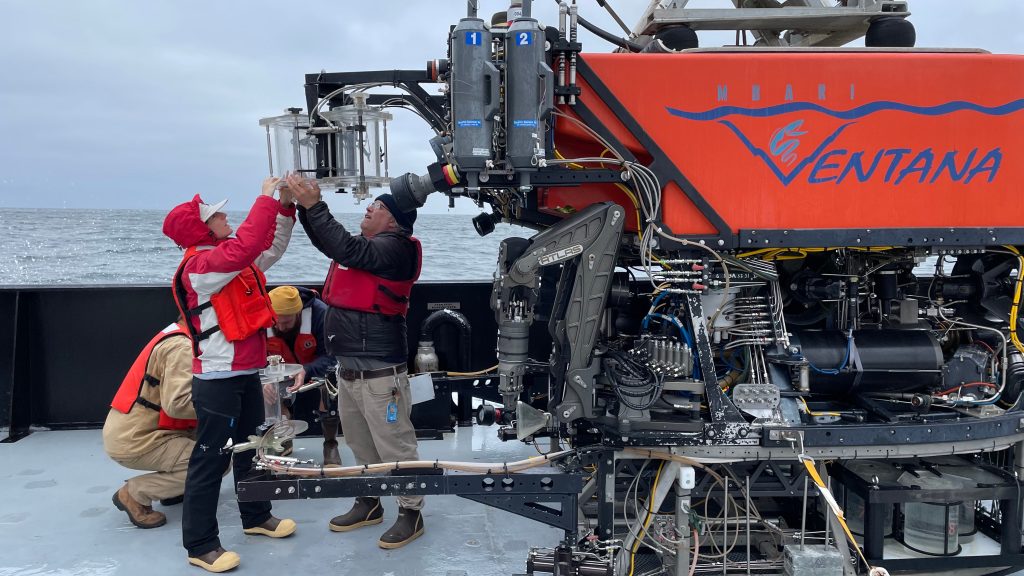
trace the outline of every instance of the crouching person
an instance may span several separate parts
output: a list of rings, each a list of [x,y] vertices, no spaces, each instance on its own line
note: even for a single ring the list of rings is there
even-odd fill
[[[184,326],[179,322],[165,328],[150,340],[133,364],[114,397],[103,428],[104,450],[114,461],[130,469],[150,472],[129,479],[113,496],[113,505],[126,513],[131,523],[140,528],[154,528],[166,524],[166,515],[151,508],[154,500],[166,505],[180,502],[184,491],[189,459],[195,443],[195,413],[192,406],[192,345]]]

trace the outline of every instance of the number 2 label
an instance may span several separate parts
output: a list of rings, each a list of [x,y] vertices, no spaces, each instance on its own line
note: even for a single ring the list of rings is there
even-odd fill
[[[516,45],[521,46],[530,45],[532,36],[530,32],[520,32],[516,34],[516,40],[515,38]]]

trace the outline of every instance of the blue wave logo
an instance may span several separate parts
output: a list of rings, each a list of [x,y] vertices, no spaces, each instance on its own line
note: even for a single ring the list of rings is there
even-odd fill
[[[804,120],[796,120],[788,125],[775,131],[772,136],[770,142],[770,150],[773,157],[779,158],[782,163],[790,165],[797,159],[796,151],[799,147],[800,141],[800,136],[806,135],[806,131],[799,130],[803,124]]]
[[[668,107],[667,111],[672,115],[692,121],[716,122],[728,128],[754,156],[760,158],[783,185],[787,186],[799,177],[806,175],[808,184],[841,183],[852,176],[863,183],[878,177],[897,186],[907,180],[931,184],[941,179],[968,184],[978,177],[986,175],[989,183],[998,175],[1003,157],[1000,147],[983,150],[978,148],[937,151],[930,147],[920,150],[904,148],[881,148],[871,153],[866,150],[849,150],[837,146],[837,139],[858,120],[883,111],[892,111],[916,115],[937,117],[960,112],[971,112],[989,116],[1005,116],[1024,110],[1024,98],[1001,105],[989,107],[963,101],[954,101],[934,106],[917,106],[887,101],[872,102],[849,110],[833,110],[812,102],[794,102],[762,108],[723,106],[701,112],[694,112]],[[745,118],[771,118],[802,112],[802,117],[787,122],[773,131],[765,148],[754,143],[740,126]],[[845,121],[829,133],[801,160],[798,150],[811,131],[804,126],[810,114],[818,114]]]

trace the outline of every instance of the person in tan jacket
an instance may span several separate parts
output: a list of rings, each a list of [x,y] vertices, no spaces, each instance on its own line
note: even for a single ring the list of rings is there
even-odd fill
[[[103,440],[106,453],[116,462],[127,468],[150,472],[129,479],[112,497],[116,509],[126,512],[130,521],[139,528],[154,528],[166,524],[166,515],[152,508],[153,500],[159,500],[166,504],[179,502],[184,492],[187,469],[195,441],[195,413],[192,403],[192,342],[181,324],[172,324],[153,337],[137,358],[115,395],[103,428]]]

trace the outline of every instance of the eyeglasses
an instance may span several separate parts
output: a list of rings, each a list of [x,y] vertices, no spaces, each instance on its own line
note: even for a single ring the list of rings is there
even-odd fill
[[[370,206],[375,211],[383,209],[384,210],[390,212],[387,207],[384,203],[378,200],[379,201],[374,201]]]

